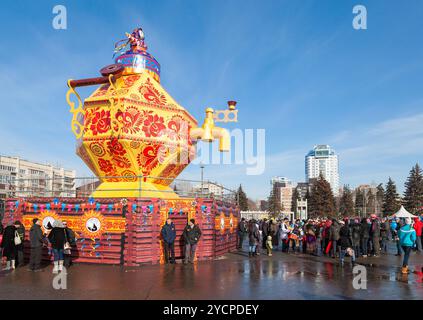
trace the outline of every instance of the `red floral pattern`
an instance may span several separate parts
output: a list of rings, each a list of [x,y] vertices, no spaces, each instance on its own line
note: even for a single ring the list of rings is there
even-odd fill
[[[160,105],[165,105],[167,101],[165,95],[159,92],[154,86],[151,82],[149,78],[147,78],[147,80],[144,85],[143,85],[139,87],[139,91],[147,101]]]
[[[110,155],[115,156],[122,156],[126,154],[126,151],[123,146],[119,141],[118,139],[114,137],[109,141],[107,143],[108,151]]]
[[[189,140],[188,137],[190,127],[189,126],[187,122],[180,117],[178,116],[174,116],[168,123],[168,137],[172,140]]]
[[[143,127],[142,129],[147,137],[157,137],[158,135],[163,133],[162,131],[166,129],[166,126],[164,125],[164,121],[163,117],[159,116],[156,114],[149,114],[145,120],[144,121]]]
[[[155,167],[160,163],[163,163],[166,157],[167,153],[166,147],[160,144],[148,144],[143,148],[141,153],[137,157],[137,162],[142,171],[143,174],[148,175],[152,170]]]
[[[92,132],[93,135],[104,133],[111,129],[110,111],[102,109],[101,111],[98,107],[93,109],[88,109],[85,114],[84,120],[84,124],[85,128],[89,128]]]
[[[107,174],[109,174],[115,171],[115,168],[111,161],[103,159],[104,158],[99,158],[98,161],[99,166],[101,171],[102,171]]]
[[[140,78],[140,75],[131,75],[123,77],[123,83],[124,81],[122,88],[129,88],[133,86],[136,81]]]
[[[116,118],[118,122],[122,125],[122,132],[129,134],[134,134],[139,132],[144,119],[144,113],[139,112],[136,107],[129,107],[124,111],[118,111],[116,114]]]

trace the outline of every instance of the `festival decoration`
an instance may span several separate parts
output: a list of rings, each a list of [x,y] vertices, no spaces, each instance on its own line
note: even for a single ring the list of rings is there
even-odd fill
[[[230,138],[227,130],[214,126],[214,119],[220,121],[219,117],[215,118],[211,108],[206,108],[206,117],[202,126],[197,128],[197,121],[164,90],[160,83],[160,64],[147,50],[143,28],[136,28],[122,40],[115,44],[115,64],[100,69],[101,77],[68,81],[69,90],[66,97],[71,109],[72,117],[71,128],[77,139],[77,153],[86,164],[99,178],[101,183],[92,196],[97,198],[136,197],[150,197],[166,199],[175,199],[180,198],[169,186],[172,182],[192,160],[195,155],[195,141],[200,140],[210,142],[218,138],[221,151],[228,151],[230,147]],[[100,85],[83,103],[75,88],[90,85]],[[235,112],[236,101],[229,101],[229,111]],[[70,99],[71,95],[75,95],[78,105]]]

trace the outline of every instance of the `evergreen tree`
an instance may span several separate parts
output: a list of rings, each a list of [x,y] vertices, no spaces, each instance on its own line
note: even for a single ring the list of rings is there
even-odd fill
[[[417,163],[410,171],[409,177],[405,183],[405,189],[403,203],[404,207],[409,211],[414,214],[418,212],[423,205],[423,178],[422,171],[419,165]]]
[[[272,187],[270,194],[268,198],[268,211],[270,216],[276,218],[280,215],[283,209],[281,204],[277,197],[276,196],[276,191],[274,187]]]
[[[382,182],[377,187],[376,197],[376,201],[375,206],[376,206],[375,210],[375,214],[380,215],[382,215],[383,208],[384,194],[385,193]]]
[[[335,206],[335,202],[334,198],[329,182],[326,181],[322,175],[320,175],[316,182],[313,184],[312,189],[310,194],[309,205],[309,215],[313,217],[322,216],[336,216]]]
[[[241,184],[238,189],[236,194],[238,202],[239,207],[241,211],[248,211],[249,206],[248,205],[248,200],[246,195],[242,188]]]
[[[399,196],[397,192],[395,183],[390,177],[386,185],[383,202],[383,215],[386,216],[391,215],[398,211],[400,207],[400,203],[398,200]]]
[[[341,214],[345,217],[350,217],[354,215],[354,204],[351,190],[350,190],[348,185],[344,185],[343,191],[342,195],[340,199],[339,210]]]
[[[358,187],[355,191],[355,213],[361,217],[365,216],[364,208],[365,206],[365,196],[364,191],[361,191]]]

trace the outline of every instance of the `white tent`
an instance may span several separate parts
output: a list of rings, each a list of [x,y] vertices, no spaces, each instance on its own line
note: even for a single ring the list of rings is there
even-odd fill
[[[409,217],[411,218],[416,217],[416,216],[407,211],[402,205],[398,212],[397,212],[393,215],[397,218],[405,218]]]

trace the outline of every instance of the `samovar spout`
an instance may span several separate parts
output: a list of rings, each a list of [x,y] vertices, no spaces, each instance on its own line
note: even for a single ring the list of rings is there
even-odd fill
[[[229,132],[225,129],[220,127],[216,127],[214,123],[214,119],[213,115],[214,111],[212,108],[206,108],[206,116],[202,127],[192,128],[190,134],[191,139],[196,140],[201,140],[207,142],[211,142],[216,139],[220,140],[219,141],[219,151],[226,152],[230,150],[230,137]]]

